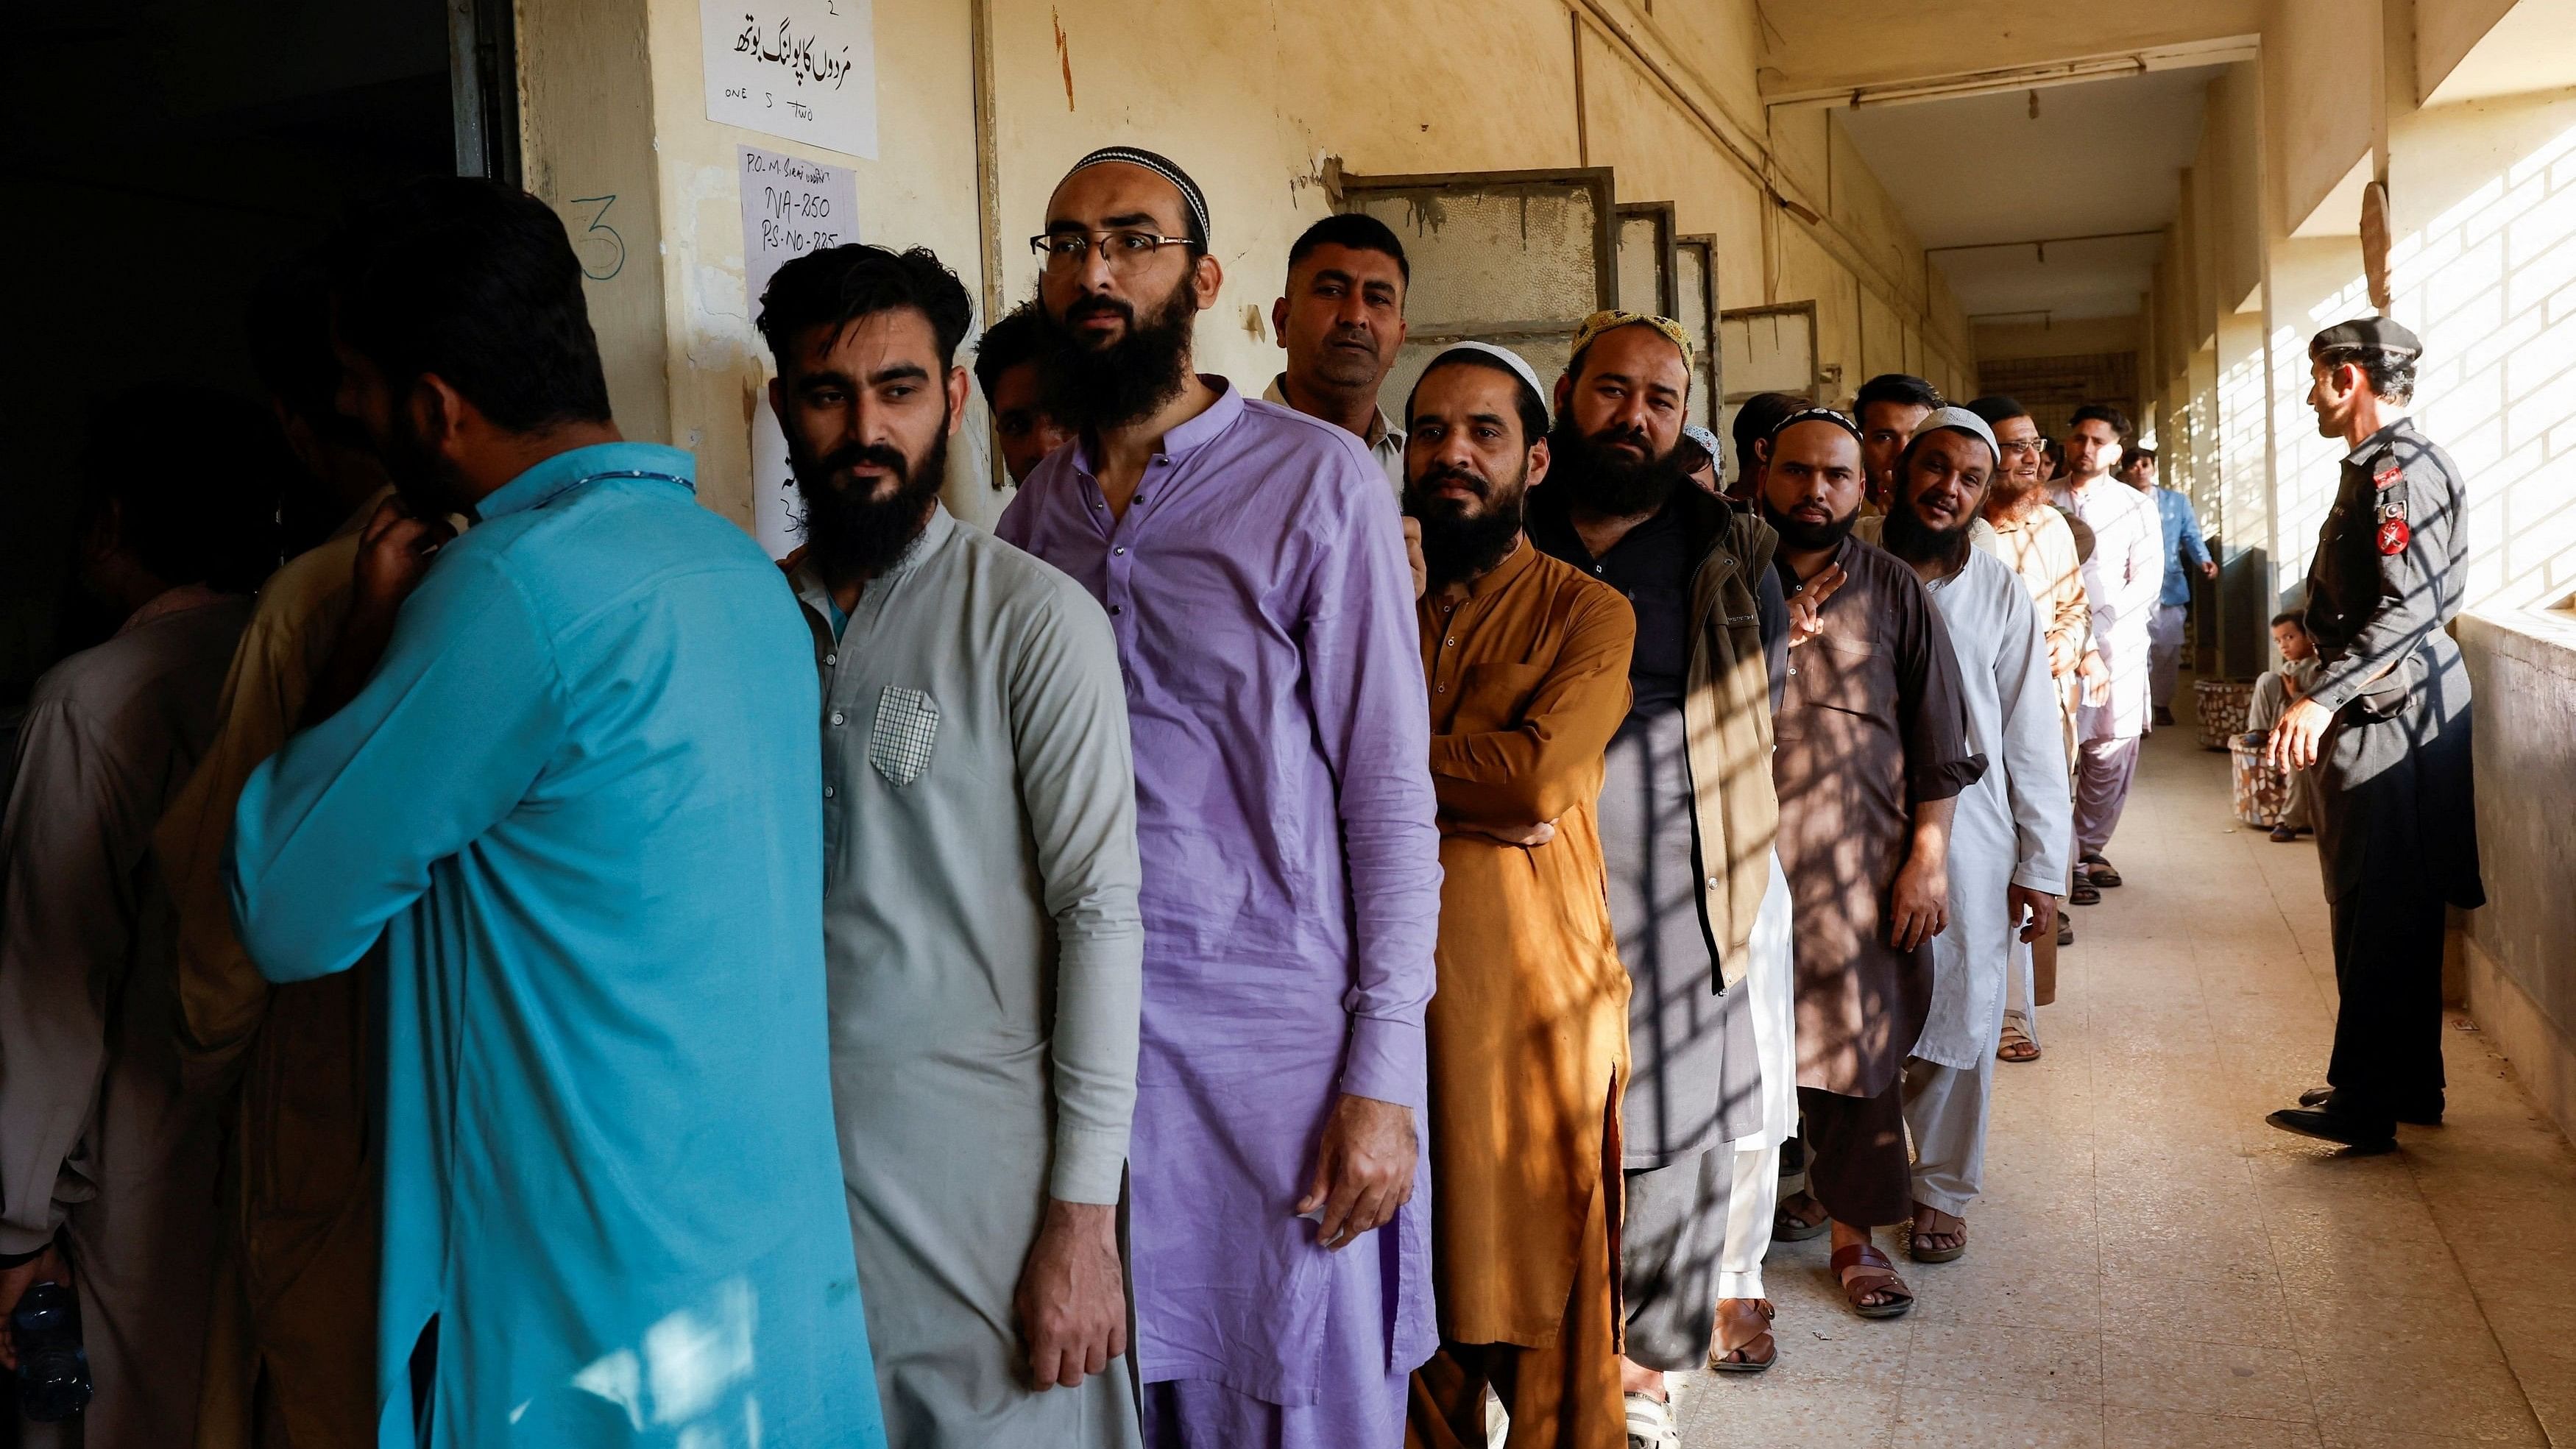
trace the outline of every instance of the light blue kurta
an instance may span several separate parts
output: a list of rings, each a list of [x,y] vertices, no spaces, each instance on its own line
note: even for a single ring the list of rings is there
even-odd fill
[[[552,457],[483,500],[480,525],[447,547],[408,602],[376,676],[348,707],[296,738],[251,777],[240,798],[231,869],[242,940],[268,977],[287,982],[345,969],[386,933],[385,1260],[380,1318],[380,1445],[412,1444],[411,1359],[425,1328],[436,1323],[432,1444],[807,1449],[884,1443],[842,1195],[826,1043],[817,685],[806,630],[785,581],[749,537],[694,503],[688,454],[654,445],[609,443]]]

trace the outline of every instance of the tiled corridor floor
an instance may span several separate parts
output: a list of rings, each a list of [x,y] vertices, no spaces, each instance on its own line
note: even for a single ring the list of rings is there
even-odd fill
[[[1688,1446],[2309,1446],[2372,1449],[2464,1443],[2576,1443],[2576,1155],[2463,1017],[2446,1033],[2450,1108],[2444,1127],[2402,1128],[2399,1153],[2357,1160],[2264,1126],[2262,1115],[2323,1078],[2335,991],[2314,847],[2276,844],[2230,818],[2225,757],[2198,750],[2187,727],[2150,738],[2127,816],[2108,853],[2127,879],[2098,906],[2075,909],[2079,943],[2064,954],[2058,1003],[2042,1012],[2043,1060],[2000,1066],[1985,1200],[1970,1214],[1971,1250],[1951,1265],[1914,1266],[1885,1229],[1879,1235],[1920,1297],[1908,1318],[1866,1323],[1846,1311],[1826,1275],[1827,1240],[1775,1246],[1765,1278],[1779,1312],[1780,1365],[1762,1377],[1690,1376],[1681,1405]]]

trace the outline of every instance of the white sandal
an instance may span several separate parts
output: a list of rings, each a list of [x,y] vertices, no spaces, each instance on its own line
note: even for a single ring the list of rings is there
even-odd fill
[[[1627,1449],[1680,1449],[1681,1442],[1670,1402],[1656,1400],[1646,1394],[1632,1391],[1625,1394]]]

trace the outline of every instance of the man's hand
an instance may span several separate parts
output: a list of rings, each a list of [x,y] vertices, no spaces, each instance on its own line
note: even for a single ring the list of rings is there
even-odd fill
[[[1911,952],[1941,933],[1947,926],[1947,890],[1946,859],[1918,850],[1912,853],[1895,880],[1891,902],[1890,943],[1896,950]]]
[[[1014,1309],[1028,1354],[1027,1373],[1034,1389],[1078,1387],[1085,1376],[1104,1372],[1110,1361],[1126,1352],[1126,1304],[1121,1261],[1116,1241],[1115,1206],[1050,1201],[1014,1296]]]
[[[455,537],[454,529],[442,519],[417,520],[398,495],[384,500],[363,530],[354,569],[353,611],[389,619],[424,577],[440,548]]]
[[[1427,593],[1427,567],[1422,547],[1422,530],[1420,520],[1410,515],[1401,519],[1415,595],[1418,601]]]
[[[9,1318],[28,1289],[38,1282],[53,1281],[69,1285],[71,1278],[57,1247],[49,1246],[38,1256],[14,1267],[0,1269],[0,1368],[14,1373],[20,1363]]]
[[[2008,919],[2022,923],[2026,911],[2029,919],[2021,924],[2017,939],[2025,943],[2054,937],[2059,903],[2058,895],[2036,890],[2012,883],[2008,888]]]
[[[2071,638],[2058,634],[2049,634],[2046,640],[2049,656],[2049,668],[2052,679],[2062,678],[2076,670],[2080,662]]]
[[[2219,567],[2215,559],[2203,561],[2200,566],[2200,571],[2205,579],[2215,579],[2219,572]]]
[[[1319,1213],[1317,1243],[1336,1252],[1356,1238],[1387,1223],[1412,1196],[1419,1149],[1411,1108],[1375,1099],[1345,1094],[1338,1096],[1325,1125],[1310,1193],[1296,1204],[1299,1215]]]
[[[1797,592],[1787,597],[1789,616],[1788,644],[1795,648],[1822,632],[1821,608],[1847,581],[1846,571],[1838,564],[1828,566],[1806,581]]]
[[[2097,650],[2088,649],[2076,668],[2081,684],[2081,702],[2086,706],[2099,707],[2108,703],[2111,691],[2111,678],[2109,670]]]
[[[330,717],[354,698],[373,674],[389,641],[404,600],[418,587],[439,552],[456,534],[444,520],[417,520],[398,497],[387,497],[364,527],[353,571],[353,594],[339,638],[309,692],[299,727],[308,728]]]
[[[1483,825],[1456,826],[1456,832],[1484,837],[1504,845],[1527,849],[1545,845],[1554,839],[1556,833],[1554,821],[1546,821],[1523,827]]]
[[[2321,737],[2334,718],[2334,713],[2311,697],[2303,697],[2286,710],[2273,727],[2266,746],[2266,762],[2274,769],[2306,770],[2317,764]]]

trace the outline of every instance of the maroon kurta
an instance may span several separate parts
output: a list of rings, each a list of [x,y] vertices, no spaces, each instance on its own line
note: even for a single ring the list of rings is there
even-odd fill
[[[1794,896],[1799,1086],[1873,1098],[1894,1082],[1927,1017],[1934,980],[1931,945],[1901,953],[1888,944],[1891,887],[1909,852],[1915,803],[1954,797],[1982,775],[1986,761],[1970,749],[1964,693],[1947,631],[1926,588],[1908,566],[1877,547],[1848,538],[1835,556],[1848,580],[1821,609],[1822,632],[1795,651],[1776,728],[1774,772],[1780,803],[1779,853]],[[1784,587],[1798,588],[1783,557]]]

